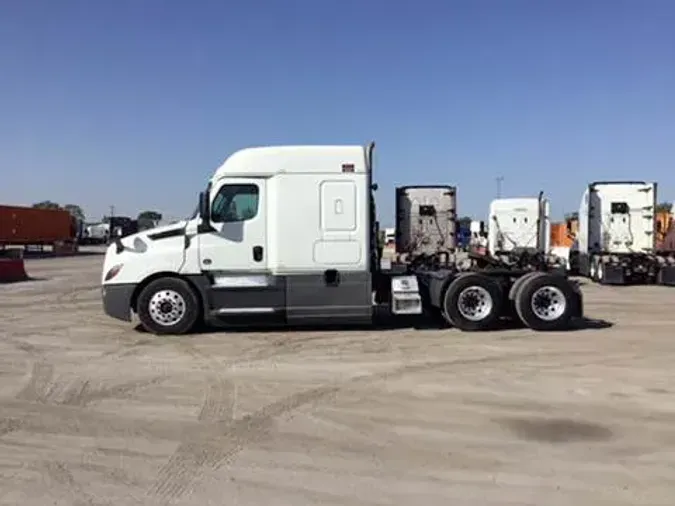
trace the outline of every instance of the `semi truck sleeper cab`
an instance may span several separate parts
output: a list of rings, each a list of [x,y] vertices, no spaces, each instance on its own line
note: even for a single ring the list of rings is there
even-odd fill
[[[111,317],[129,321],[136,315],[144,327],[155,334],[180,334],[188,332],[201,320],[211,324],[227,323],[231,317],[265,315],[287,324],[372,324],[374,302],[388,305],[392,315],[436,315],[462,330],[482,330],[494,326],[503,316],[516,316],[536,330],[562,329],[583,312],[580,289],[565,277],[538,272],[460,270],[451,264],[433,269],[412,267],[414,262],[385,271],[380,266],[372,173],[374,143],[367,146],[288,146],[249,148],[233,153],[217,170],[200,196],[198,210],[192,218],[178,223],[115,239],[106,252],[102,275],[103,310]],[[454,234],[454,225],[445,228]]]

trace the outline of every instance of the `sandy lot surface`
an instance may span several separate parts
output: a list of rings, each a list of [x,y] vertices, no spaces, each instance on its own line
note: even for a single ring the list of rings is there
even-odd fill
[[[613,324],[573,332],[543,334],[521,329],[469,335],[452,330],[321,331],[205,333],[184,338],[156,338],[102,315],[98,284],[101,256],[27,261],[27,268],[37,281],[0,287],[0,505],[117,505],[138,504],[226,505],[533,505],[673,505],[675,493],[675,290],[661,287],[585,287],[587,315]]]

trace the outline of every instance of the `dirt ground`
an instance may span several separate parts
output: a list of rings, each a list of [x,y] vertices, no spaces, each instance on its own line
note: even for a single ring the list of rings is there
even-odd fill
[[[27,261],[27,268],[36,281],[0,286],[0,505],[125,505],[129,504],[234,505],[367,505],[518,506],[673,505],[675,490],[675,290],[661,287],[584,287],[588,317],[600,320],[589,328],[565,333],[536,333],[521,329],[471,335],[452,330],[293,331],[215,332],[180,338],[156,338],[102,314],[99,290],[101,256]]]

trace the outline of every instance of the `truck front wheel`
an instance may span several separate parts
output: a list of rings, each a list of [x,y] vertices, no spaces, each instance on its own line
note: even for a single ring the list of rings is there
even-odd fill
[[[493,327],[500,316],[504,297],[500,286],[492,278],[478,274],[466,274],[458,277],[450,284],[443,298],[443,314],[448,320],[450,324],[463,331],[471,331],[486,330]]]
[[[574,295],[572,287],[567,279],[561,276],[547,274],[543,273],[537,276],[530,277],[520,288],[515,299],[516,312],[525,325],[534,330],[542,331],[563,330],[569,325],[574,309]]]
[[[155,334],[184,334],[190,331],[195,325],[199,316],[199,303],[196,295],[188,283],[182,279],[168,277],[158,279],[151,282],[142,290],[138,298],[137,313],[144,328]]]

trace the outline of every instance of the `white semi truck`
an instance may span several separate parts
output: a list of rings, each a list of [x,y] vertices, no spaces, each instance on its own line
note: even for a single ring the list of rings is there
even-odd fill
[[[548,251],[550,244],[550,205],[548,200],[541,196],[538,198],[534,197],[524,198],[504,198],[493,200],[490,206],[490,223],[488,231],[488,250],[491,255],[497,256],[520,250],[541,251]]]
[[[667,285],[675,285],[675,252],[656,251],[655,244],[656,227],[655,210],[657,195],[657,184],[641,181],[598,181],[588,185],[582,197],[579,212],[579,222],[572,258],[574,267],[581,275],[603,284],[657,283]]]
[[[447,265],[451,260],[457,248],[456,188],[448,186],[419,185],[421,186],[404,186],[396,188],[396,251],[402,261],[418,266],[423,265]]]
[[[231,155],[217,170],[200,196],[198,209],[189,220],[114,240],[106,252],[102,275],[103,310],[112,317],[130,322],[135,313],[144,327],[155,334],[180,334],[189,332],[200,320],[212,325],[230,323],[233,317],[249,316],[257,320],[262,314],[286,324],[371,324],[376,307],[386,305],[392,315],[436,316],[463,330],[483,330],[495,326],[504,317],[519,317],[528,327],[539,330],[565,329],[573,318],[582,316],[582,297],[578,287],[567,278],[546,273],[494,268],[480,270],[470,267],[463,271],[449,261],[444,268],[407,262],[382,270],[372,177],[374,146],[286,146],[243,149]],[[432,200],[416,219],[443,214]],[[397,219],[397,231],[403,223]]]
[[[495,199],[491,203],[489,211],[490,215],[488,231],[488,254],[492,257],[507,263],[522,266],[530,265],[549,270],[566,271],[566,259],[551,253],[550,234],[551,236],[550,204],[541,192],[538,197],[508,198]]]

